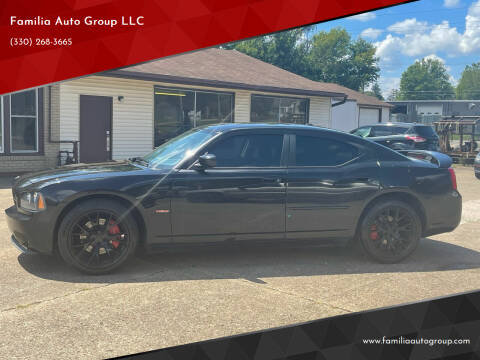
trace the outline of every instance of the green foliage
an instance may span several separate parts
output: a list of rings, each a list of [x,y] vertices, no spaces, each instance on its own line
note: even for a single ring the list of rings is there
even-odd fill
[[[462,73],[460,80],[456,88],[456,93],[457,99],[470,100],[476,100],[480,99],[480,63],[475,63],[471,65],[472,66],[467,65]]]
[[[375,56],[375,47],[370,43],[360,38],[353,42],[347,31],[341,28],[334,28],[328,32],[322,31],[310,36],[313,28],[307,27],[256,38],[222,46],[228,49],[235,49],[256,58],[292,72],[317,81],[332,82],[348,87],[354,90],[361,90],[378,79],[380,69],[377,65],[378,60]]]
[[[255,38],[231,44],[222,45],[223,48],[236,50],[291,72],[299,74],[304,74],[306,70],[305,58],[308,51],[309,43],[306,38],[311,30],[311,27],[304,27],[270,35]]]
[[[400,93],[398,89],[392,89],[387,97],[387,101],[391,101],[400,100]]]
[[[365,94],[376,97],[380,100],[384,101],[384,98],[381,92],[381,90],[379,85],[376,81],[373,85],[371,90],[365,92]]]
[[[401,77],[400,90],[397,100],[432,100],[453,99],[455,96],[454,89],[449,79],[446,68],[442,62],[436,59],[426,59],[424,58],[408,67]]]

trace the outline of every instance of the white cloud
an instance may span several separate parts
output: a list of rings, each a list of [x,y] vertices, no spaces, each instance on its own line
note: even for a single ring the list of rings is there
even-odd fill
[[[452,8],[456,7],[460,4],[460,0],[444,0],[444,7],[448,8]]]
[[[422,58],[428,60],[428,59],[437,60],[441,62],[445,67],[447,71],[450,71],[451,69],[451,67],[447,66],[445,61],[444,59],[440,57],[435,54],[431,54],[424,57]],[[417,59],[414,61],[418,61],[422,59]]]
[[[390,31],[399,34],[404,34],[404,35],[413,33],[418,32],[425,32],[428,28],[428,23],[425,21],[417,21],[416,18],[410,18],[412,19],[407,19],[403,21],[395,23],[387,28]]]
[[[394,89],[399,89],[400,85],[400,77],[380,77],[379,81],[378,82],[382,92],[382,94],[386,99],[390,94],[390,92]]]
[[[349,17],[349,19],[354,20],[365,22],[372,20],[376,18],[376,14],[372,12],[366,12],[368,13],[364,13]]]
[[[361,32],[361,37],[370,39],[374,40],[378,38],[383,32],[384,31],[380,29],[368,28]]]
[[[384,40],[375,43],[377,50],[376,54],[384,64],[392,63],[400,54],[408,56],[422,57],[442,51],[449,57],[475,53],[480,54],[480,0],[478,0],[471,5],[465,18],[465,32],[459,32],[456,27],[450,26],[449,22],[445,20],[438,24],[434,24],[430,25],[426,22],[418,21],[414,18],[395,23],[387,29],[395,34],[388,34]]]

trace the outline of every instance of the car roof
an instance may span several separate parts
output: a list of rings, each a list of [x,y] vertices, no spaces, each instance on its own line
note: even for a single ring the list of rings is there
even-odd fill
[[[214,131],[225,132],[238,129],[274,129],[297,130],[322,131],[326,132],[346,134],[343,132],[327,128],[317,126],[309,124],[305,125],[299,124],[272,123],[222,123],[218,124],[207,125],[202,128],[204,129]]]
[[[419,123],[415,123],[397,122],[388,122],[386,123],[377,123],[379,124],[365,125],[368,126],[403,126],[407,127],[418,126],[430,126],[428,125]]]

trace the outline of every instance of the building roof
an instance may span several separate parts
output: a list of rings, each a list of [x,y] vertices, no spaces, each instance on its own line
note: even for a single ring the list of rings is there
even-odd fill
[[[122,69],[105,72],[103,75],[186,84],[202,86],[209,86],[260,91],[312,96],[344,97],[345,93],[338,85],[313,81],[257,59],[235,50],[228,50],[216,48],[211,48],[203,50],[172,56]]]
[[[332,83],[328,83],[332,89],[336,89],[336,91],[345,93],[348,97],[348,98],[356,101],[360,105],[372,106],[379,107],[379,106],[384,107],[393,107],[393,105],[379,99],[373,96],[368,95],[348,88],[337,84]]]

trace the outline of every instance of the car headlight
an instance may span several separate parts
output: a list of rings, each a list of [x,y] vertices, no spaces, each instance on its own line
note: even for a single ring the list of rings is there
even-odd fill
[[[20,195],[19,202],[19,207],[23,209],[23,210],[32,211],[41,211],[46,209],[46,204],[44,198],[42,194],[38,192],[27,192],[29,193],[24,193]]]

